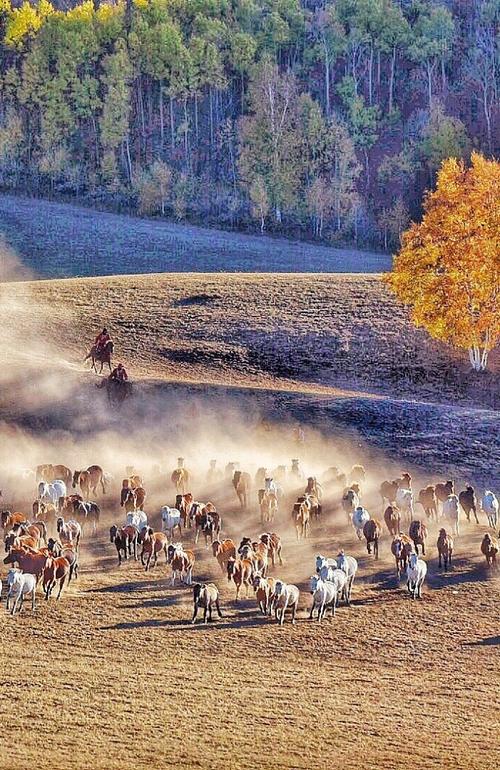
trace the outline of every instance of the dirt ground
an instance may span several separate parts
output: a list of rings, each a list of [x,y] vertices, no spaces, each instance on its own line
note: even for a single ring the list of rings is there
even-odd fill
[[[222,515],[224,537],[259,536],[255,490],[248,515],[240,512],[229,481],[209,488],[204,480],[209,457],[221,464],[236,460],[251,471],[299,457],[306,473],[320,474],[334,463],[347,471],[353,462],[363,462],[370,476],[362,503],[380,519],[379,482],[410,469],[416,487],[448,477],[498,490],[498,413],[483,406],[487,392],[465,386],[460,362],[412,330],[403,311],[395,309],[377,277],[367,276],[181,276],[168,275],[10,284],[0,288],[3,316],[0,332],[0,484],[3,506],[29,511],[35,492],[30,473],[38,462],[64,462],[73,469],[97,462],[113,474],[97,537],[83,536],[80,577],[64,591],[60,602],[39,600],[34,616],[28,605],[13,619],[0,607],[1,770],[138,770],[163,767],[212,769],[341,767],[347,770],[454,767],[458,770],[488,770],[499,766],[498,726],[500,679],[498,662],[500,577],[487,570],[478,547],[487,525],[464,523],[455,543],[454,568],[445,576],[436,564],[437,525],[431,525],[426,558],[429,571],[422,601],[412,601],[396,579],[388,535],[384,530],[379,561],[368,555],[339,510],[339,491],[325,490],[324,514],[306,543],[296,543],[289,515],[297,489],[285,502],[274,528],[284,539],[284,564],[271,572],[301,588],[298,624],[281,627],[260,615],[251,596],[236,603],[233,589],[202,542],[196,546],[195,580],[214,580],[222,592],[223,620],[191,626],[191,591],[185,586],[170,587],[170,570],[162,561],[149,573],[130,560],[119,568],[107,529],[124,518],[118,503],[120,480],[128,463],[145,475],[148,514],[157,528],[159,507],[174,500],[168,473],[181,453],[193,470],[193,493],[201,500],[213,499]],[[352,604],[320,624],[308,620],[309,582],[317,553],[334,556],[341,547],[360,561]],[[114,412],[81,362],[86,344],[101,324],[107,323],[134,381],[134,397]],[[291,444],[291,429],[300,421],[308,437],[304,447]],[[191,531],[182,540],[192,545]]]
[[[4,736],[0,766],[9,769],[190,767],[215,768],[309,768],[333,764],[350,768],[408,768],[408,762],[423,768],[451,767],[484,770],[497,767],[500,757],[498,739],[498,611],[500,580],[488,574],[478,551],[484,526],[468,525],[457,540],[454,569],[446,576],[437,569],[434,526],[428,545],[429,578],[421,601],[412,601],[396,579],[387,533],[383,537],[380,560],[375,563],[331,502],[307,543],[297,545],[283,520],[274,527],[284,535],[284,564],[271,572],[302,588],[298,624],[281,627],[260,615],[252,598],[235,603],[234,592],[201,542],[196,547],[195,580],[214,580],[222,591],[223,620],[190,626],[191,594],[187,587],[170,587],[170,570],[162,561],[148,573],[132,561],[117,567],[114,545],[108,542],[106,525],[117,518],[108,501],[108,513],[97,538],[87,537],[82,548],[81,574],[57,602],[40,600],[34,617],[27,606],[17,618],[0,613],[0,633],[4,642],[2,679]],[[351,607],[340,606],[334,619],[328,616],[322,624],[308,620],[308,584],[316,552],[335,554],[340,545],[359,559],[360,569]],[[257,535],[262,528],[255,515],[242,523],[233,503],[223,508],[224,535]]]

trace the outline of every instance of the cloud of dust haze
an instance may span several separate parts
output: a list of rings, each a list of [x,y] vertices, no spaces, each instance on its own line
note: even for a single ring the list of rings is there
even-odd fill
[[[221,389],[190,389],[186,386],[135,386],[135,396],[117,411],[107,404],[105,391],[96,389],[99,378],[85,370],[82,362],[69,360],[63,351],[64,327],[72,321],[70,315],[62,316],[60,306],[55,319],[50,306],[37,300],[31,284],[18,285],[13,293],[8,282],[0,286],[2,317],[0,333],[0,487],[3,491],[4,503],[33,500],[35,488],[33,478],[26,472],[43,463],[64,464],[73,469],[96,463],[114,477],[113,496],[127,467],[131,466],[144,477],[146,488],[153,477],[161,480],[162,503],[173,504],[174,491],[168,480],[181,455],[192,475],[192,491],[197,499],[207,499],[206,475],[210,460],[217,459],[217,467],[223,470],[228,462],[237,462],[240,469],[253,475],[261,466],[271,471],[279,465],[290,467],[292,457],[299,457],[304,474],[320,477],[327,468],[334,465],[347,473],[353,464],[364,461],[367,456],[355,439],[338,436],[326,438],[318,431],[306,427],[307,445],[299,449],[290,439],[296,420],[285,415],[273,421],[270,433],[258,428],[266,412],[265,394],[260,400]],[[2,279],[11,281],[28,277],[23,267],[5,248],[2,252]],[[397,466],[389,470],[389,464],[382,456],[373,461],[373,453],[370,460],[373,490],[378,488],[381,478],[392,477],[402,471]],[[231,484],[226,483],[228,502],[238,512],[238,505]],[[251,507],[256,508],[256,493],[252,492]]]

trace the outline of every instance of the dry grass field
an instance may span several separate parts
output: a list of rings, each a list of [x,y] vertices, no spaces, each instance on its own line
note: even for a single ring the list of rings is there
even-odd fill
[[[191,590],[170,584],[170,570],[162,560],[149,574],[132,561],[118,566],[107,528],[124,517],[118,504],[119,482],[128,463],[144,473],[148,496],[146,510],[157,528],[159,506],[174,501],[168,473],[181,453],[194,472],[193,493],[200,499],[213,498],[222,514],[224,537],[257,536],[261,531],[253,491],[249,514],[240,513],[229,482],[207,488],[204,475],[210,458],[241,461],[243,469],[286,462],[298,452],[305,471],[320,474],[332,463],[347,469],[358,459],[370,474],[363,503],[378,518],[382,512],[377,485],[409,467],[416,487],[450,473],[460,487],[468,479],[498,488],[497,413],[489,406],[497,374],[473,389],[461,362],[411,328],[403,311],[395,307],[376,276],[206,275],[131,276],[1,285],[0,470],[5,505],[28,511],[34,494],[30,480],[16,486],[16,473],[39,462],[64,462],[73,467],[98,462],[115,477],[102,503],[103,518],[97,538],[83,537],[80,575],[58,602],[39,599],[35,616],[28,606],[15,619],[0,610],[2,734],[0,768],[7,770],[137,770],[168,767],[219,770],[342,767],[346,770],[433,768],[489,770],[499,766],[498,724],[500,681],[498,662],[500,578],[487,570],[478,547],[487,525],[462,523],[453,569],[445,576],[436,565],[436,525],[431,526],[427,558],[429,573],[422,601],[412,601],[396,580],[388,535],[384,531],[379,562],[370,557],[339,510],[339,493],[327,489],[323,516],[306,543],[297,544],[289,523],[291,492],[274,527],[283,536],[285,564],[272,572],[302,589],[298,624],[281,627],[259,615],[252,597],[235,602],[234,591],[201,541],[196,547],[195,580],[215,580],[222,592],[223,620],[191,626]],[[342,546],[360,562],[352,603],[321,624],[307,620],[315,553],[335,555]],[[134,397],[118,412],[109,411],[92,375],[83,373],[82,358],[89,339],[106,322],[135,383]],[[299,448],[290,442],[290,429],[298,420],[306,426],[307,444]],[[261,416],[271,420],[271,433],[262,432]]]

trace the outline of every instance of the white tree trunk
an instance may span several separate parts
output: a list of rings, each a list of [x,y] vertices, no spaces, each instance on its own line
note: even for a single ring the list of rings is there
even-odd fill
[[[472,346],[469,350],[469,357],[471,365],[474,370],[478,372],[486,370],[487,366],[488,359],[488,355],[489,351],[485,348],[482,349],[478,346]]]

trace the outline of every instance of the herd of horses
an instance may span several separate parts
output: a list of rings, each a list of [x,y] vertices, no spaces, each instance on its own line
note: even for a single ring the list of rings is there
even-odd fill
[[[176,503],[162,506],[159,513],[148,517],[148,497],[142,476],[129,468],[116,498],[116,508],[123,508],[122,520],[113,522],[108,537],[117,550],[118,565],[127,560],[139,560],[146,571],[155,567],[161,558],[170,569],[171,585],[182,584],[193,587],[193,623],[201,607],[205,623],[212,619],[213,609],[222,617],[220,590],[215,583],[193,583],[199,547],[210,549],[225,579],[235,588],[235,601],[253,592],[259,612],[283,624],[288,613],[294,624],[301,595],[299,587],[271,574],[283,565],[283,537],[273,529],[276,523],[284,527],[290,520],[298,543],[305,542],[322,518],[325,498],[344,513],[358,540],[365,542],[367,553],[378,559],[385,524],[398,582],[404,574],[410,596],[420,599],[427,572],[426,553],[431,525],[438,525],[437,547],[438,569],[452,570],[455,541],[460,535],[460,518],[479,525],[481,516],[485,516],[489,531],[485,532],[480,547],[489,569],[496,570],[499,547],[496,535],[498,523],[498,499],[490,489],[479,498],[470,484],[457,493],[452,479],[414,491],[412,476],[406,471],[397,479],[381,482],[379,489],[383,518],[374,517],[363,504],[367,491],[367,475],[363,466],[355,464],[347,474],[332,466],[320,478],[303,475],[298,459],[293,459],[290,470],[281,465],[271,471],[262,466],[254,475],[230,461],[222,470],[211,460],[205,482],[212,493],[226,494],[231,488],[242,512],[258,507],[262,532],[252,537],[246,532],[236,540],[223,536],[223,520],[214,502],[196,500],[189,488],[195,479],[179,457],[177,466],[169,477]],[[65,586],[77,578],[82,538],[98,534],[102,509],[96,498],[107,493],[112,480],[98,464],[74,471],[63,465],[40,465],[34,470],[35,494],[30,515],[12,509],[1,512],[5,551],[4,565],[10,567],[7,576],[7,608],[13,613],[21,609],[24,597],[31,595],[33,609],[39,584],[47,601],[57,587],[58,600]],[[329,607],[333,614],[340,603],[349,606],[359,561],[342,548],[335,554],[317,556],[312,568],[309,588],[312,599],[309,617],[321,621]],[[188,548],[181,541],[191,540]]]

